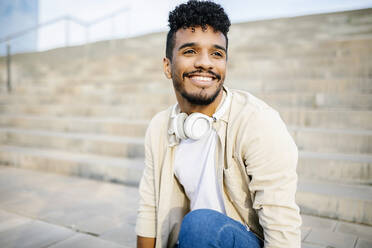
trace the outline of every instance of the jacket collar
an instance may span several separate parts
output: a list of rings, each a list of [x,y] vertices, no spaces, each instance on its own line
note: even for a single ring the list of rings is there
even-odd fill
[[[219,119],[219,120],[226,121],[224,122],[228,123],[228,121],[230,113],[230,109],[232,102],[232,92],[225,86],[223,86],[224,91],[225,89],[226,94],[226,98],[222,100],[224,100],[228,101],[226,105],[226,107],[222,115]],[[221,107],[222,102],[221,102],[217,109]]]

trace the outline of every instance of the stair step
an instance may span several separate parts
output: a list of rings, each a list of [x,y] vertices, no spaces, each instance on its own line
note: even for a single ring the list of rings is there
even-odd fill
[[[28,78],[23,80],[17,86],[12,93],[12,95],[33,94],[37,94],[47,98],[49,94],[54,95],[64,94],[69,95],[90,95],[108,93],[116,95],[143,94],[159,93],[168,94],[173,96],[173,90],[167,79],[163,78],[160,83],[155,80],[146,81],[142,83],[138,82],[134,83],[121,80],[120,81],[100,80],[89,78],[76,80],[58,79],[54,78],[50,79],[36,79]],[[372,81],[370,78],[358,76],[359,77],[336,79],[329,78],[309,79],[304,77],[294,78],[265,80],[263,79],[259,80],[250,78],[245,74],[242,75],[238,72],[233,74],[229,74],[224,82],[232,88],[250,90],[254,84],[256,91],[270,92],[274,91],[287,92],[328,93],[372,93]]]
[[[372,94],[330,94],[318,93],[314,94],[310,93],[280,93],[282,94],[274,93],[260,93],[255,95],[269,104],[277,108],[286,107],[291,107],[310,108],[319,109],[328,108],[337,109],[337,108],[353,110],[372,110]]]
[[[151,119],[155,114],[164,109],[168,108],[168,105],[143,105],[143,106],[136,104],[136,105],[127,104],[125,105],[105,105],[83,104],[74,104],[52,105],[48,105],[34,104],[30,105],[16,104],[10,105],[0,105],[0,113],[7,114],[17,114],[53,116],[62,116],[71,117],[82,116],[119,117],[123,117],[127,118],[131,120],[136,119]],[[136,109],[134,109],[134,105]]]
[[[372,225],[372,186],[355,185],[345,184],[306,180],[300,181],[296,198],[302,213],[307,214],[326,217],[358,223]]]
[[[132,83],[131,81],[127,82],[121,78],[121,83],[110,82],[101,82],[97,83],[94,79],[81,79],[82,83],[74,84],[70,82],[66,83],[69,79],[64,79],[57,83],[54,83],[54,79],[45,79],[41,81],[51,81],[51,83],[39,83],[39,80],[34,80],[27,83],[19,83],[11,94],[29,94],[48,95],[69,94],[74,95],[97,94],[128,94],[133,93],[140,94],[144,92],[151,94],[152,93],[173,93],[173,90],[170,86],[169,82],[163,77],[161,82],[157,82],[156,80],[152,80],[145,83]]]
[[[0,128],[0,140],[2,144],[20,146],[58,149],[72,152],[91,153],[100,155],[115,156],[123,158],[136,158],[144,156],[143,138],[104,135],[98,134],[76,133],[57,132],[36,130],[30,130],[15,128]]]
[[[142,158],[138,159],[129,159],[106,156],[101,156],[93,154],[87,154],[57,150],[46,148],[43,149],[17,146],[8,146],[2,145],[0,148],[0,164],[5,164],[26,169],[30,169],[67,175],[77,176],[112,182],[116,182],[129,185],[134,185],[138,186],[139,181],[142,175],[144,165],[144,161]]]
[[[314,23],[314,20],[302,23],[298,19],[291,22],[281,23],[280,20],[275,20],[275,26],[271,23],[253,22],[232,25],[230,34],[231,44],[231,51],[244,49],[250,50],[254,53],[268,54],[271,51],[273,56],[284,55],[287,57],[297,57],[300,55],[312,54],[321,57],[326,57],[330,56],[337,57],[341,55],[349,56],[355,54],[362,54],[363,50],[367,50],[371,49],[371,41],[372,36],[371,23],[366,23],[360,26],[351,25],[351,26],[343,24],[327,26],[324,22],[318,24]],[[368,57],[368,53],[361,57]],[[277,40],[281,40],[278,44]]]
[[[121,118],[96,118],[92,117],[88,118],[84,117],[56,117],[46,116],[24,115],[0,115],[0,127],[8,127],[26,129],[35,129],[51,131],[64,132],[90,133],[132,137],[144,137],[147,126],[149,122],[148,120],[128,120]]]
[[[304,93],[302,92],[317,94],[325,93],[332,94],[349,94],[372,93],[372,80],[367,78],[354,78],[332,79],[317,79],[295,78],[288,78],[283,80],[279,79],[266,80],[264,79],[249,79],[244,75],[241,76],[233,74],[226,79],[225,83],[232,88],[240,89],[250,91],[253,93],[271,93],[278,92],[289,93],[287,92],[296,93]]]
[[[362,77],[371,78],[370,71],[372,68],[372,61],[369,59],[364,60],[358,56],[354,57],[350,56],[346,58],[335,58],[331,59],[326,57],[320,59],[311,54],[307,58],[300,57],[293,59],[276,58],[275,56],[268,58],[250,58],[250,51],[246,51],[245,55],[243,51],[240,55],[233,57],[232,61],[229,65],[229,73],[233,74],[238,73],[243,73],[248,78],[254,78],[259,77],[266,78],[295,78],[302,77],[315,79],[320,78],[335,78],[339,79],[351,77]],[[247,68],[244,72],[240,68]]]
[[[365,184],[372,185],[372,155],[352,154],[342,154],[318,152],[306,151],[299,151],[299,158],[297,172],[301,179],[310,179],[327,181],[332,182],[359,184]]]
[[[360,110],[334,109],[321,109],[299,108],[285,108],[283,107],[278,110],[281,116],[287,125],[297,126],[312,127],[326,128],[345,129],[359,129],[372,130],[372,111]]]
[[[141,109],[141,111],[133,111],[133,106],[127,105],[116,105],[112,106],[104,105],[79,105],[75,104],[55,105],[50,106],[46,105],[31,105],[14,104],[10,105],[0,105],[0,113],[10,115],[34,115],[75,117],[78,116],[112,117],[121,117],[131,120],[135,119],[150,120],[156,113],[169,107],[168,105],[162,105],[152,106],[154,105],[140,106],[136,105],[136,109]],[[364,110],[334,109],[293,108],[283,107],[277,108],[287,125],[333,128],[372,129],[372,111]]]
[[[137,137],[143,137],[146,129],[147,121],[125,121],[118,118],[105,119],[75,118],[34,117],[30,116],[23,117],[19,116],[2,115],[0,122],[0,126],[4,127],[3,132],[8,131],[14,133],[18,130],[21,132],[29,132],[26,134],[31,135],[33,131],[32,129],[37,129],[35,135],[46,135],[53,131],[58,133],[57,137],[72,135],[79,135],[79,133],[102,135],[108,135],[108,140],[112,140],[112,136],[117,138],[122,136]],[[304,150],[324,152],[342,152],[360,154],[365,154],[372,153],[372,131],[366,130],[331,129],[319,128],[314,128],[289,126],[290,132],[300,150]],[[39,145],[40,139],[36,139]],[[37,131],[38,130],[49,130],[47,131]]]
[[[175,104],[176,100],[174,94],[170,94],[167,92],[143,93],[135,93],[137,94],[129,93],[105,93],[97,91],[98,92],[84,94],[78,93],[59,93],[54,95],[48,94],[46,95],[30,94],[25,95],[24,93],[20,94],[0,95],[0,104],[70,104],[78,98],[80,103],[91,104],[114,105],[134,104],[151,105],[162,105],[166,104],[168,105]]]
[[[357,38],[341,38],[333,37],[321,40],[304,40],[296,37],[294,40],[283,40],[279,43],[273,38],[266,37],[264,42],[255,36],[256,42],[248,37],[235,39],[231,38],[231,47],[229,43],[229,53],[231,54],[232,62],[243,61],[246,63],[254,63],[263,59],[270,57],[273,59],[287,61],[297,61],[305,63],[314,62],[315,68],[319,65],[323,65],[333,61],[337,61],[342,63],[335,63],[336,67],[332,68],[340,68],[346,65],[354,65],[349,61],[353,58],[355,62],[366,61],[368,66],[369,57],[367,53],[372,51],[372,47],[371,42],[372,38],[372,30],[371,25],[368,28],[371,32],[368,36]],[[355,69],[355,67],[351,66],[347,70]],[[249,59],[244,61],[244,57]],[[235,29],[233,26],[231,30]]]
[[[304,150],[316,152],[335,153],[372,154],[372,130],[360,130],[338,129],[318,128],[302,127],[290,126],[290,132],[296,143],[299,149],[300,150]]]
[[[276,107],[304,107],[320,109],[323,108],[338,108],[364,110],[372,110],[372,94],[361,94],[341,93],[337,94],[325,93],[283,92],[275,93],[258,93],[258,92],[253,95]],[[150,93],[142,93],[135,94],[131,93],[123,94],[103,94],[102,92],[98,94],[93,94],[79,95],[79,102],[87,104],[118,105],[130,104],[151,105],[171,105],[176,103],[175,95],[163,92],[148,94]],[[42,105],[47,104],[69,104],[75,101],[77,95],[71,94],[45,95],[29,95],[20,94],[16,95],[0,95],[0,104],[38,104]]]

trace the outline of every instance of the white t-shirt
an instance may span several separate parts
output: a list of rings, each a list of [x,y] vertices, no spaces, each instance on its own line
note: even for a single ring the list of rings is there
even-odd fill
[[[218,139],[216,131],[212,129],[210,132],[201,139],[197,140],[188,139],[182,140],[176,149],[175,156],[175,161],[174,172],[179,181],[183,185],[186,194],[190,201],[190,210],[201,209],[212,209],[225,214],[225,210],[223,202],[221,190],[218,184],[215,162],[215,150]]]

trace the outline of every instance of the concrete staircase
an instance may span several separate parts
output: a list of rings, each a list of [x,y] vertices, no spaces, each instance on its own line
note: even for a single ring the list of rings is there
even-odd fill
[[[232,88],[244,89],[261,98],[278,110],[285,121],[300,150],[298,170],[300,179],[297,199],[303,214],[318,216],[372,226],[372,14],[372,8],[364,10],[236,24],[231,27],[229,50],[229,68],[226,84]],[[14,91],[9,95],[5,89],[5,59],[0,57],[0,145],[0,163],[6,165],[98,179],[137,186],[143,169],[143,138],[148,122],[154,114],[175,102],[172,84],[163,77],[161,60],[164,54],[165,34],[159,33],[131,39],[102,42],[80,47],[62,48],[40,53],[22,54],[13,56]]]

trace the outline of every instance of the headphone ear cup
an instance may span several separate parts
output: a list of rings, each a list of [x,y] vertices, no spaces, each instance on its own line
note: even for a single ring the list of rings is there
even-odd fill
[[[209,116],[199,113],[194,113],[190,115],[189,115],[185,121],[184,126],[184,130],[185,136],[192,139],[197,140],[201,138],[208,133],[211,129],[211,119]]]
[[[186,113],[181,113],[177,115],[176,115],[173,121],[173,125],[175,134],[177,138],[183,139],[187,139],[187,137],[184,131],[184,125],[185,121],[188,116]]]

